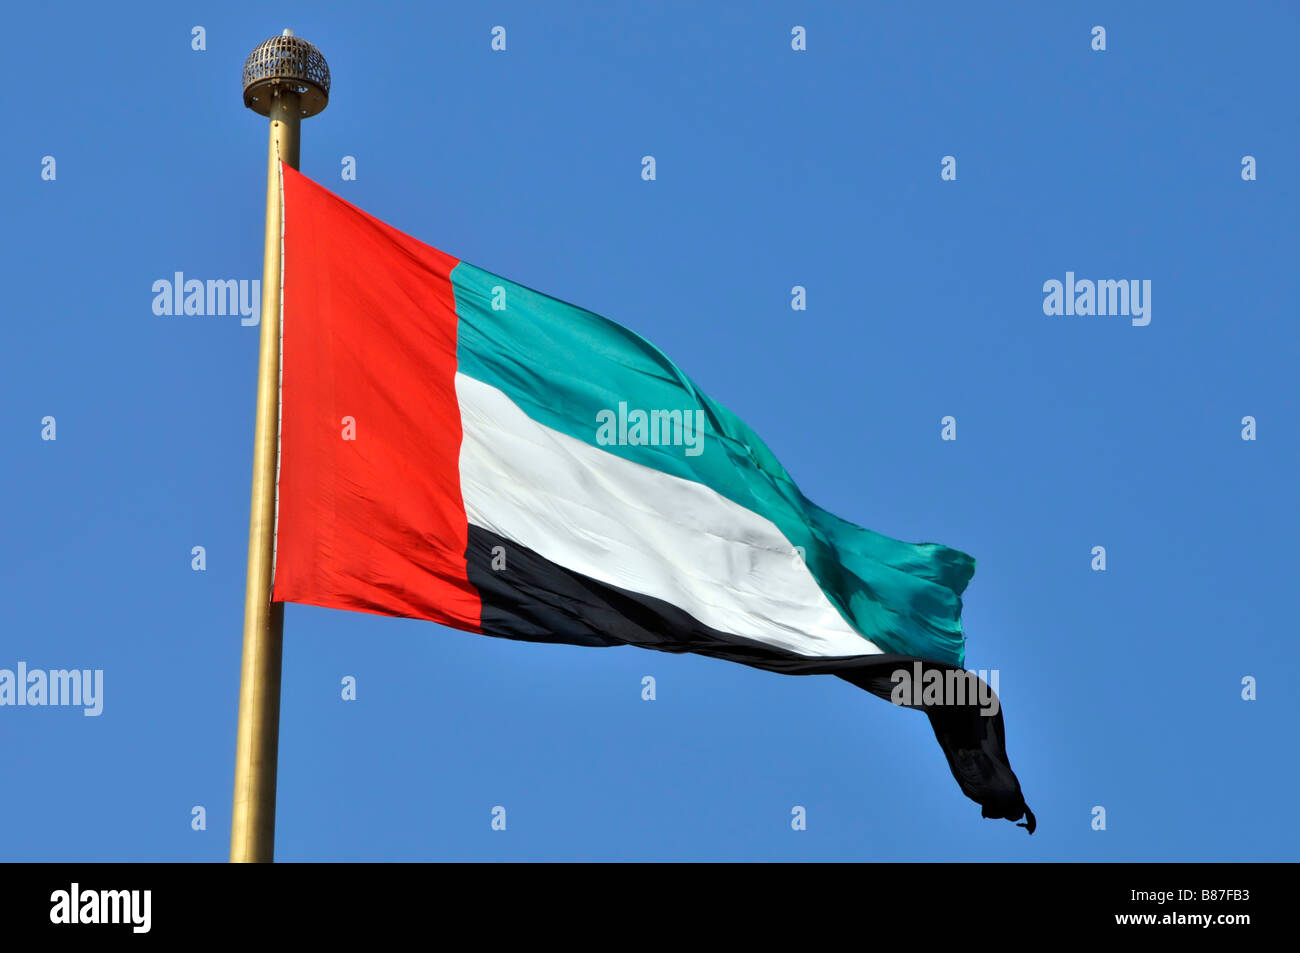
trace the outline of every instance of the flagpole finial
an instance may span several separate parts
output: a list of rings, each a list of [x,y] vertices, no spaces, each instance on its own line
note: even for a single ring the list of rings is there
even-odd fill
[[[299,96],[297,108],[300,117],[314,116],[324,110],[328,103],[331,81],[328,65],[323,55],[313,44],[293,34],[292,30],[286,28],[283,33],[265,40],[250,53],[243,68],[243,93],[245,106],[261,115],[269,117],[276,99],[287,92]]]

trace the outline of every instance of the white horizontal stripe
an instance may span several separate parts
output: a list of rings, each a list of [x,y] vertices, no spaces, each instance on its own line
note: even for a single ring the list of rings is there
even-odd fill
[[[457,372],[456,381],[464,437],[460,454],[461,489],[469,522],[521,544],[557,564],[607,584],[667,601],[712,628],[802,655],[819,657],[879,654],[882,649],[852,630],[832,605],[775,524],[707,487],[622,458],[530,419],[503,391]]]

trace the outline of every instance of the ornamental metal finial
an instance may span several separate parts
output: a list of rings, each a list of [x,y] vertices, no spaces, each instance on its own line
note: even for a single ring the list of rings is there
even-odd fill
[[[272,100],[280,89],[297,93],[300,98],[300,113],[302,117],[315,116],[327,106],[330,88],[330,73],[325,58],[315,46],[286,29],[282,34],[265,40],[250,53],[243,68],[243,92],[245,105],[262,116],[269,116]]]

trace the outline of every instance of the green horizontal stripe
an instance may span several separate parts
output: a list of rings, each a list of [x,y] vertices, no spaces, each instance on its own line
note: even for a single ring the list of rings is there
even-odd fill
[[[936,544],[911,544],[898,541],[840,519],[807,500],[769,449],[743,421],[704,394],[661,351],[635,333],[593,313],[554,299],[462,262],[451,272],[458,318],[458,371],[504,391],[525,413],[546,426],[630,460],[703,485],[775,523],[793,547],[803,547],[808,568],[831,602],[854,629],[886,651],[964,665],[960,595],[974,573],[974,560],[964,553]],[[621,402],[630,410],[702,411],[704,423],[701,453],[690,456],[683,445],[608,444],[598,440],[598,413],[617,412]]]

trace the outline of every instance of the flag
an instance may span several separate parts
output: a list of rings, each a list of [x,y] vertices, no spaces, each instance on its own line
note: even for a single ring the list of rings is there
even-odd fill
[[[273,600],[429,620],[459,629],[516,640],[691,652],[787,674],[832,674],[881,697],[926,711],[960,788],[991,816],[1035,824],[1007,758],[1001,710],[968,697],[902,688],[900,680],[955,683],[965,661],[960,598],[975,569],[970,556],[938,544],[907,544],[842,520],[808,500],[764,443],[735,414],[708,397],[653,344],[606,318],[537,292],[439,251],[366,214],[287,166],[281,166],[284,203],[280,437]]]

